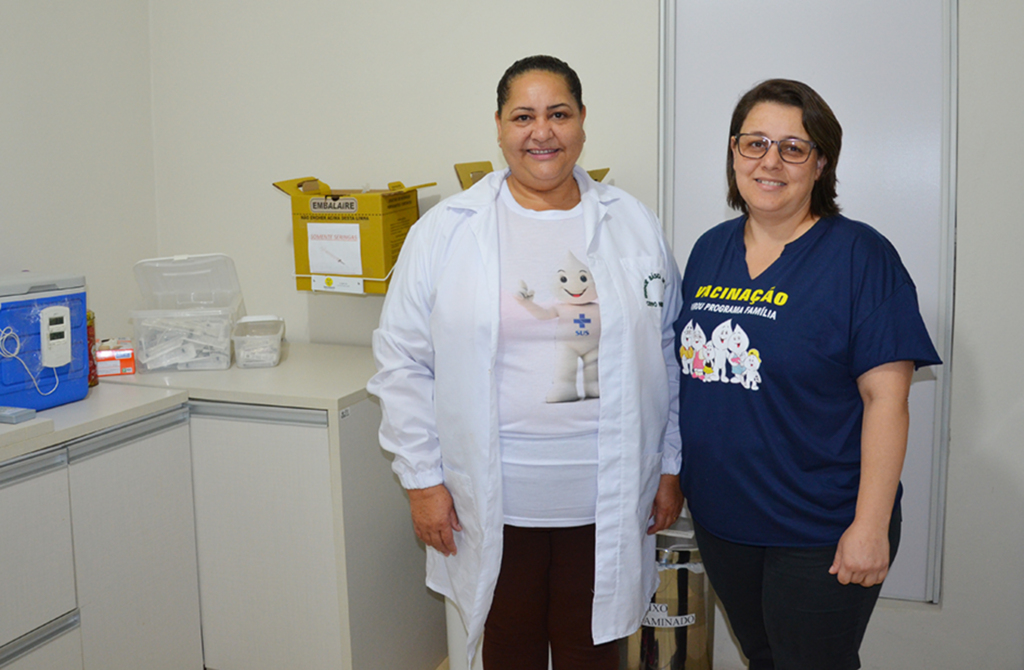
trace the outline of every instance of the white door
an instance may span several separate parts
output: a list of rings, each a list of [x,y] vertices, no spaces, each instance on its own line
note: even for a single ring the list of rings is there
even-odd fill
[[[739,215],[727,207],[725,166],[731,113],[740,96],[761,80],[780,77],[804,81],[829,103],[843,128],[843,147],[837,168],[838,200],[844,215],[874,226],[893,243],[916,284],[922,316],[945,365],[919,370],[910,393],[911,427],[902,481],[904,485],[902,537],[898,556],[882,590],[885,597],[937,602],[944,483],[941,402],[948,361],[951,289],[950,152],[952,101],[950,90],[952,72],[949,3],[929,0],[838,2],[783,0],[770,4],[748,0],[664,0],[674,12],[674,25],[664,27],[675,50],[666,56],[667,71],[673,73],[664,147],[671,171],[665,175],[673,246],[677,259],[684,265],[694,240],[713,225]]]

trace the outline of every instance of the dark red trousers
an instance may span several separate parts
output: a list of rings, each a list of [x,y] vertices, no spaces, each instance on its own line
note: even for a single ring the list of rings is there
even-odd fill
[[[594,646],[591,630],[595,565],[595,525],[566,528],[524,528],[505,525],[503,557],[493,602],[485,626],[482,651],[484,670],[547,670],[549,643],[553,670],[617,670],[619,666],[617,641]]]

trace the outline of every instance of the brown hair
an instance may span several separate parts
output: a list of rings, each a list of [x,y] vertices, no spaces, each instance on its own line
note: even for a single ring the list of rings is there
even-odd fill
[[[728,205],[749,214],[747,205],[740,194],[736,184],[733,153],[731,147],[732,140],[740,131],[747,116],[756,105],[763,102],[771,102],[801,109],[803,126],[821,154],[826,160],[821,174],[814,184],[811,195],[810,210],[814,216],[825,217],[840,213],[840,208],[836,201],[836,169],[842,144],[842,128],[829,106],[813,89],[802,82],[784,79],[770,79],[762,82],[743,95],[735,107],[729,129],[730,142],[727,159]]]

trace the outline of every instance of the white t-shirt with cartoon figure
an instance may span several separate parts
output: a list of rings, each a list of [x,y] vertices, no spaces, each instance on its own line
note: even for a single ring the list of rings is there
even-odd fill
[[[501,284],[499,343],[496,367],[503,476],[503,499],[506,524],[531,527],[568,527],[594,523],[597,491],[600,315],[596,285],[586,265],[585,228],[580,206],[567,210],[531,211],[518,204],[503,184],[499,198],[498,215]]]

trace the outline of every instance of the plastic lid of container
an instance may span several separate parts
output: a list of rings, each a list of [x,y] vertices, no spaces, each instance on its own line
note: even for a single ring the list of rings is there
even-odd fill
[[[12,274],[0,275],[0,297],[29,295],[42,292],[73,289],[85,287],[85,278],[81,275],[55,274],[34,272],[22,272]]]
[[[245,316],[240,318],[236,323],[263,322],[263,321],[270,322],[282,321],[284,320],[275,315],[255,315],[251,316]]]
[[[264,315],[262,316],[251,316],[243,317],[236,321],[232,331],[232,338],[257,337],[264,337],[268,336],[277,337],[283,336],[284,324],[284,320],[279,317],[270,315]]]
[[[241,291],[234,264],[231,258],[223,254],[204,254],[202,255],[180,256],[141,260],[135,264],[133,270],[140,290],[144,298],[175,295],[183,305],[224,304],[223,295],[240,295]]]

